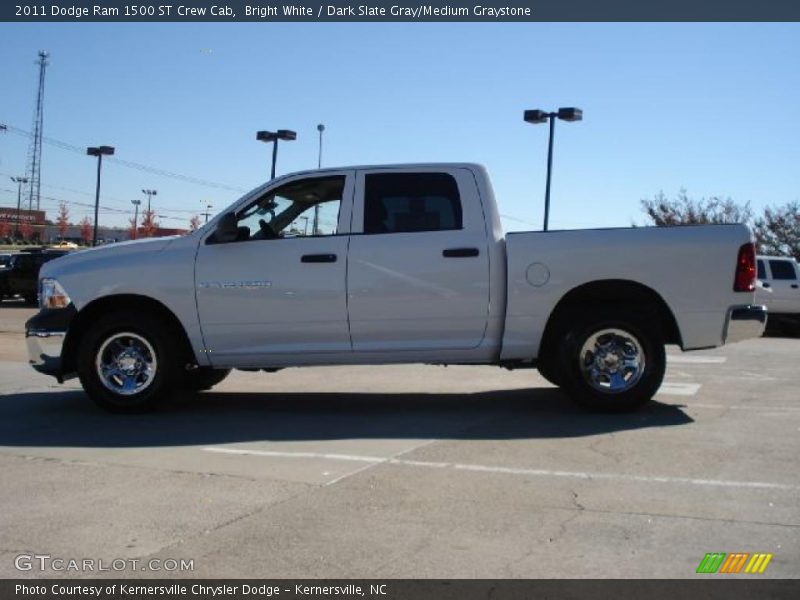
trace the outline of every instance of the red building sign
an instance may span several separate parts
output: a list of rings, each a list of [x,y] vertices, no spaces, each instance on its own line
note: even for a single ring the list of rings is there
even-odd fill
[[[28,223],[35,226],[39,225],[40,226],[45,224],[45,211],[25,210],[20,208],[19,215],[19,223]],[[0,207],[0,220],[15,223],[17,222],[17,211],[16,207]]]

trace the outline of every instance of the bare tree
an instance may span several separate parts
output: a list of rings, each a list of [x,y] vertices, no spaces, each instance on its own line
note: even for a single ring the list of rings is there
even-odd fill
[[[763,216],[755,220],[754,229],[758,239],[760,252],[768,254],[791,256],[800,261],[800,202],[794,201],[781,206],[765,208]]]
[[[139,229],[142,237],[153,237],[160,225],[155,220],[155,212],[151,210],[145,210],[142,214],[142,221]]]
[[[67,232],[70,224],[69,221],[69,210],[66,202],[62,201],[59,204],[58,218],[57,216],[56,223],[57,229],[59,233],[59,237],[63,240],[63,239]]]
[[[24,221],[18,226],[20,236],[24,240],[32,240],[34,231],[32,226],[29,221]]]
[[[700,224],[751,223],[753,216],[749,202],[743,205],[736,204],[731,198],[724,199],[714,196],[707,199],[692,200],[683,188],[675,199],[670,199],[661,192],[652,199],[643,199],[641,203],[642,209],[655,226],[661,226]]]
[[[194,231],[198,229],[200,225],[200,216],[198,215],[194,215],[190,220],[189,224],[190,226],[190,231]]]
[[[81,238],[87,245],[91,243],[93,236],[93,227],[92,222],[87,215],[79,222],[80,234]]]

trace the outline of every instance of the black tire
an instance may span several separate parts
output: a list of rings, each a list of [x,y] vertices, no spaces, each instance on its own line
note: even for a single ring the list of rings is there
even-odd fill
[[[79,347],[77,366],[78,375],[85,391],[94,402],[105,410],[118,413],[135,413],[149,411],[169,396],[179,381],[181,363],[179,348],[175,340],[179,339],[171,326],[155,316],[127,311],[106,314],[97,320],[82,338]],[[133,390],[127,393],[119,393],[123,386],[114,384],[114,377],[105,377],[109,385],[104,384],[96,364],[98,354],[102,352],[101,362],[116,363],[109,358],[115,354],[136,351],[144,363],[154,355],[153,372],[148,375],[116,376],[118,380],[128,381],[134,380]],[[122,356],[122,360],[139,361],[131,356]],[[126,371],[119,370],[123,373],[136,373],[136,370]],[[137,386],[142,390],[134,391]]]
[[[589,410],[605,412],[625,412],[635,410],[651,400],[661,385],[666,369],[666,357],[662,335],[653,317],[638,313],[633,309],[616,309],[592,311],[585,314],[576,315],[561,341],[558,354],[561,386],[576,403]],[[592,365],[591,357],[598,358],[599,352],[592,352],[601,346],[607,346],[607,361],[600,360],[598,369],[585,368],[582,364]],[[644,368],[619,368],[619,359],[628,355],[632,364],[637,364],[633,356],[643,357]]]
[[[215,369],[204,367],[185,372],[184,377],[183,389],[192,392],[197,392],[209,390],[224,380],[230,373],[232,369]]]
[[[560,387],[561,385],[561,372],[559,374],[557,362],[551,354],[546,357],[540,358],[537,364],[537,369],[540,375],[551,384]]]
[[[24,298],[25,303],[30,304],[37,304],[38,302],[38,296],[34,295],[25,295]]]

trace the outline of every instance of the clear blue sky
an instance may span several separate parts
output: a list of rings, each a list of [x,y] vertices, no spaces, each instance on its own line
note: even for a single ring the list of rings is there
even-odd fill
[[[522,109],[576,105],[584,110],[584,122],[557,124],[551,226],[564,228],[625,225],[642,220],[639,201],[662,190],[672,196],[684,187],[694,197],[721,195],[761,206],[800,199],[800,24],[152,24],[0,24],[0,122],[30,130],[37,74],[34,63],[39,49],[51,51],[45,99],[45,136],[80,146],[104,144],[116,146],[118,158],[247,189],[267,179],[269,147],[254,140],[257,129],[292,128],[298,132],[298,141],[281,146],[278,169],[282,173],[316,166],[317,122],[325,123],[325,166],[418,161],[476,161],[489,167],[502,213],[526,222],[505,219],[507,229],[539,228],[542,218],[547,128],[522,123]],[[104,166],[102,206],[128,209],[143,187],[157,188],[156,211],[179,219],[162,220],[163,225],[186,226],[191,211],[199,212],[207,200],[219,211],[240,194],[153,175],[109,162]],[[96,164],[89,158],[46,144],[43,157],[42,196],[92,203]],[[20,135],[0,133],[0,205],[15,205],[15,190],[7,175],[23,174],[28,141]],[[103,211],[100,224],[123,224],[126,216]],[[74,221],[92,210],[73,204]],[[42,203],[54,218],[56,200]]]

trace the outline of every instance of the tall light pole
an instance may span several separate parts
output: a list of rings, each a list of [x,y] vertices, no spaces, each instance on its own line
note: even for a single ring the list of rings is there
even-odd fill
[[[320,123],[316,126],[319,133],[318,169],[321,169],[323,142],[323,133],[325,129],[325,125]],[[319,213],[320,207],[318,202],[314,207],[314,215],[312,229],[312,235],[318,235],[319,219]]]
[[[212,209],[212,204],[208,203],[206,205],[206,210],[203,214],[205,218],[205,223],[207,223],[211,213],[210,214],[211,207]]]
[[[142,189],[141,192],[147,196],[147,208],[148,214],[151,210],[151,197],[157,195],[157,191],[152,189]]]
[[[141,205],[141,200],[137,199],[133,199],[131,202],[135,208],[135,212],[133,228],[133,235],[132,237],[134,240],[137,239],[138,220],[138,210],[140,203]]]
[[[24,177],[11,177],[11,180],[18,184],[18,194],[16,212],[16,217],[15,230],[14,235],[15,239],[19,237],[20,207],[21,209],[21,190],[23,185],[28,183],[28,178]]]
[[[281,129],[275,132],[265,131],[258,131],[256,139],[260,141],[273,143],[273,147],[271,169],[271,179],[275,179],[278,143],[278,140],[291,141],[296,140],[296,132],[291,130]]]
[[[94,211],[94,221],[92,247],[97,246],[98,220],[100,191],[100,187],[102,160],[102,155],[113,155],[115,150],[114,147],[106,146],[100,146],[96,147],[87,147],[87,155],[94,156],[98,158],[97,166],[96,195]]]
[[[321,168],[322,157],[323,143],[323,133],[325,130],[325,124],[318,124],[317,129],[319,133],[319,139],[318,162],[318,169]]]
[[[553,150],[554,130],[556,118],[569,122],[579,121],[582,120],[582,110],[574,107],[569,107],[565,108],[560,108],[555,112],[549,112],[537,109],[524,111],[524,121],[533,124],[540,124],[549,121],[549,135],[547,168],[545,198],[544,225],[543,230],[548,231],[550,204],[550,194]]]

